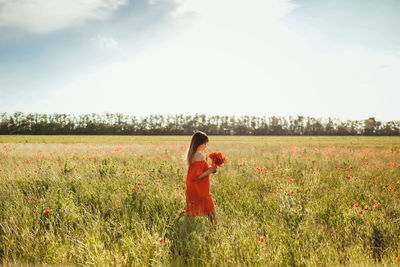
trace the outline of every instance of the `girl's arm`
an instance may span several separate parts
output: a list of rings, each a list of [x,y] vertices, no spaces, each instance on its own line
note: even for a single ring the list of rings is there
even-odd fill
[[[209,168],[209,169],[198,176],[192,179],[192,181],[197,181],[202,179],[209,175],[209,174],[214,173],[215,173],[217,168],[216,166],[213,166]]]

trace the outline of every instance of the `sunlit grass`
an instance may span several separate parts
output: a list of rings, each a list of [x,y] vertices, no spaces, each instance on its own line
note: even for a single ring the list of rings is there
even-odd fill
[[[400,138],[388,137],[228,137],[212,136],[206,152],[221,151],[228,160],[215,176],[210,176],[211,190],[217,214],[217,228],[213,229],[205,216],[189,222],[187,238],[179,240],[179,228],[184,219],[186,166],[183,158],[190,136],[117,136],[0,136],[0,157],[0,263],[112,265],[280,265],[314,265],[395,264],[400,256],[399,192],[400,174]]]

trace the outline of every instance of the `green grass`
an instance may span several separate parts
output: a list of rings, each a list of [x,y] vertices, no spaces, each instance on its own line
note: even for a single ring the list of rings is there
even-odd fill
[[[221,151],[227,158],[226,164],[210,177],[211,189],[217,215],[217,228],[213,229],[205,216],[189,221],[187,238],[179,239],[179,228],[184,219],[186,166],[183,158],[190,136],[0,136],[0,262],[4,264],[13,263],[68,265],[210,265],[310,265],[314,266],[351,265],[395,265],[400,254],[400,226],[399,222],[400,206],[400,137],[275,137],[211,136],[206,152]],[[163,236],[164,242],[157,241]]]
[[[397,148],[400,147],[400,137],[391,137],[361,136],[354,137],[342,136],[209,136],[211,141],[217,144],[245,144],[250,145],[277,146],[287,146],[291,145],[300,146],[345,146],[349,147],[366,146],[372,146],[385,147],[389,146]],[[78,143],[119,144],[143,144],[147,143],[168,144],[187,144],[190,140],[190,136],[129,136],[87,135],[33,135],[0,135],[0,143],[57,143],[74,144]]]

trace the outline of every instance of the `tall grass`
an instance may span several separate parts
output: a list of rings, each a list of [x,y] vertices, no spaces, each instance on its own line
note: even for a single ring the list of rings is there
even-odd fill
[[[381,139],[337,138],[263,138],[241,137],[229,143],[226,139],[211,138],[206,152],[222,151],[228,160],[215,175],[210,176],[211,190],[217,214],[217,225],[214,230],[205,216],[188,221],[188,235],[183,239],[179,239],[179,227],[184,222],[186,165],[183,157],[189,137],[169,137],[170,142],[160,137],[136,137],[135,142],[126,142],[92,143],[88,142],[73,143],[71,139],[63,144],[54,139],[50,142],[24,143],[25,137],[11,141],[4,138],[0,149],[0,263],[97,265],[311,265],[396,264],[400,253],[400,225],[399,221],[400,205],[400,138]]]

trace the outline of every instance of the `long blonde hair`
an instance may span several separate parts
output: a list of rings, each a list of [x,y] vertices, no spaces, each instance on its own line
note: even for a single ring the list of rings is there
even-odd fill
[[[191,164],[193,157],[199,146],[207,142],[208,142],[208,137],[204,132],[200,131],[194,131],[194,134],[192,135],[190,145],[187,151],[186,155],[186,159],[188,166]]]

